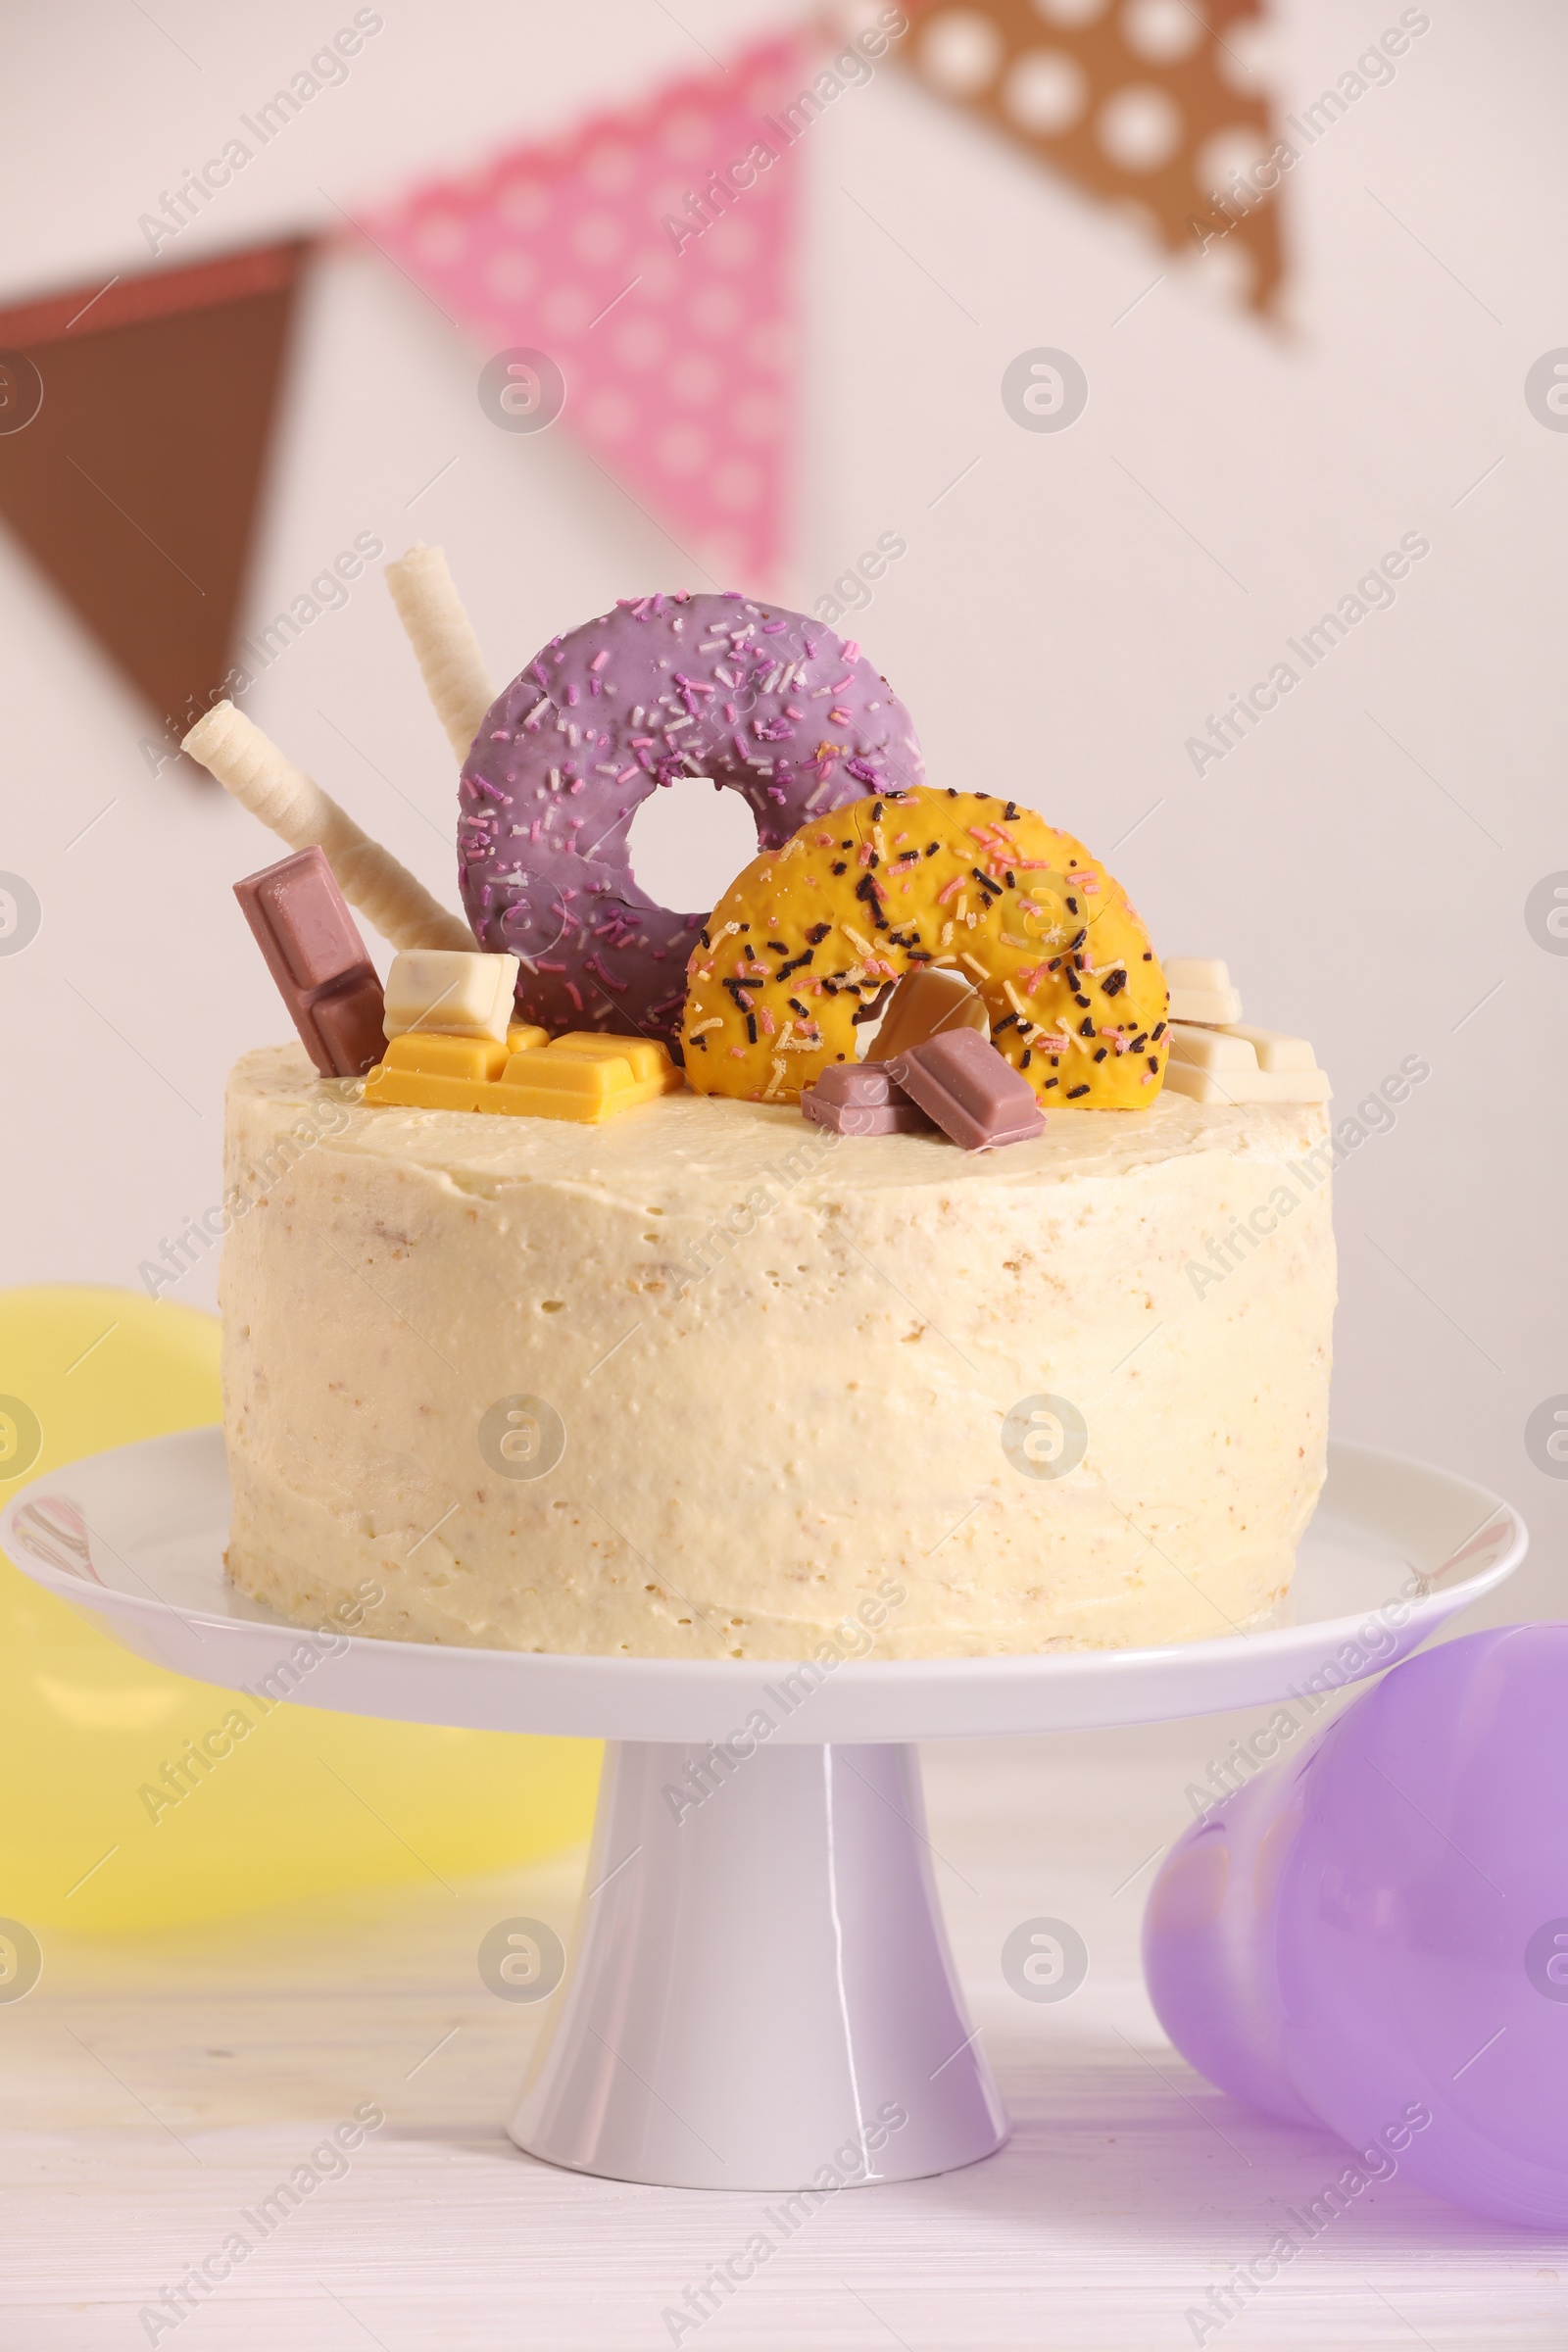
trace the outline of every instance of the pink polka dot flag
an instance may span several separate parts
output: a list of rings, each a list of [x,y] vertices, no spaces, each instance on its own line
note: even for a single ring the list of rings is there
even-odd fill
[[[392,212],[366,218],[368,233],[492,350],[529,348],[547,353],[565,379],[562,421],[653,516],[710,583],[764,593],[777,582],[785,551],[792,469],[797,336],[792,286],[799,199],[791,134],[777,119],[808,74],[809,54],[796,34],[750,48],[721,71],[669,85],[633,109],[599,116],[553,143],[515,147],[468,176],[423,185]]]

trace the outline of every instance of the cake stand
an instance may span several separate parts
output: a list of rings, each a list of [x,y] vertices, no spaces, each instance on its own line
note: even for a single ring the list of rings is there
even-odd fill
[[[601,1739],[610,1742],[574,1941],[509,2130],[520,2147],[557,2165],[642,2183],[788,2192],[931,2175],[979,2160],[1003,2144],[1007,2122],[955,1976],[934,1886],[914,1740],[1134,1725],[1279,1701],[1355,1682],[1392,1664],[1509,1574],[1525,1553],[1526,1530],[1513,1508],[1468,1480],[1354,1445],[1331,1445],[1328,1484],[1301,1551],[1288,1625],[1172,1647],[959,1660],[841,1662],[833,1666],[534,1655],[337,1636],[301,1668],[302,1631],[233,1592],[222,1575],[229,1494],[220,1432],[202,1428],[74,1462],[18,1492],[0,1521],[0,1544],[19,1567],[147,1659],[208,1683],[296,1696],[316,1707],[443,1725]],[[513,1979],[548,1989],[549,1967],[524,1937],[513,1955]]]

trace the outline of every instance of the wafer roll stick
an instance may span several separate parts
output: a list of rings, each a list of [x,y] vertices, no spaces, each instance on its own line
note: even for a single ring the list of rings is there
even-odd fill
[[[441,548],[416,544],[385,567],[385,577],[405,628],[419,662],[426,689],[459,761],[465,760],[494,695],[475,633],[460,599]]]
[[[228,701],[220,701],[183,738],[182,750],[206,766],[230,794],[293,848],[320,847],[346,899],[397,949],[455,949],[472,953],[475,941],[467,924],[446,910],[387,850],[369,839],[330,797],[286,759],[282,752]]]

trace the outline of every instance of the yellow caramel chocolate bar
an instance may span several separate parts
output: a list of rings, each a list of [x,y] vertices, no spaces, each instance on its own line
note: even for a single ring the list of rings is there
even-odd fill
[[[509,1060],[509,1044],[495,1040],[412,1031],[388,1040],[383,1059],[366,1078],[365,1102],[407,1107],[479,1110]]]
[[[584,1033],[569,1033],[544,1048],[526,1049],[513,1055],[497,1088],[495,1107],[512,1113],[596,1123],[680,1088],[684,1082],[663,1046],[653,1041]]]
[[[381,1067],[458,1079],[487,1081],[500,1076],[512,1050],[504,1041],[432,1032],[409,1032],[389,1040]]]
[[[369,1073],[365,1086],[365,1102],[381,1105],[553,1117],[593,1124],[680,1088],[684,1081],[662,1046],[650,1040],[572,1032],[551,1043],[540,1026],[514,1023],[505,1042],[411,1031],[389,1041],[383,1061]]]
[[[642,1037],[633,1038],[595,1032],[569,1032],[553,1040],[550,1047],[551,1053],[624,1059],[638,1085],[660,1080],[659,1092],[675,1091],[683,1082],[664,1045]]]

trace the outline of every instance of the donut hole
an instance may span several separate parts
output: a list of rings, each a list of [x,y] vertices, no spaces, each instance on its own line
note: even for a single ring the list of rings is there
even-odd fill
[[[677,910],[708,912],[760,851],[753,810],[736,790],[718,789],[708,778],[691,776],[654,790],[635,811],[628,830],[627,847],[634,880],[655,904]]]

